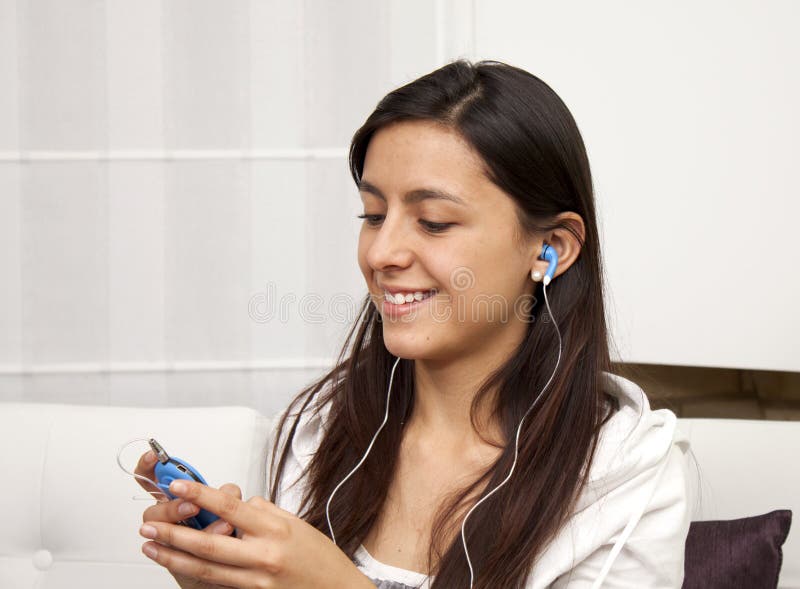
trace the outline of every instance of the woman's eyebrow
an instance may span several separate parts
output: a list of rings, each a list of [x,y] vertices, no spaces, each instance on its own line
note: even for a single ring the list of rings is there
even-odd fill
[[[429,199],[438,199],[450,201],[462,206],[467,206],[466,202],[461,198],[442,190],[433,188],[419,188],[410,191],[405,194],[403,198],[404,202],[411,204],[417,203]],[[366,192],[374,195],[382,200],[387,201],[384,195],[374,184],[361,179],[358,183],[358,190],[361,192]]]

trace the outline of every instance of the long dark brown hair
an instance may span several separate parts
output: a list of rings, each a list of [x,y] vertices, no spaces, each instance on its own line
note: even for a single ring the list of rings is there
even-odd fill
[[[518,223],[513,235],[536,236],[563,226],[582,244],[578,259],[547,287],[548,301],[561,332],[563,349],[558,369],[544,395],[525,419],[519,438],[519,454],[513,477],[471,514],[464,531],[478,588],[522,588],[540,555],[570,515],[591,467],[600,427],[614,411],[613,399],[602,390],[602,371],[611,371],[603,292],[603,276],[592,182],[586,150],[576,123],[564,103],[546,83],[526,71],[501,62],[456,60],[387,94],[352,139],[348,159],[353,180],[359,183],[369,142],[376,131],[393,122],[419,120],[437,121],[460,134],[484,160],[486,176],[517,203]],[[296,396],[278,424],[279,439],[285,434],[287,443],[273,446],[269,495],[274,502],[300,414],[331,402],[325,434],[306,471],[306,490],[298,516],[330,537],[325,506],[334,489],[360,461],[385,415],[386,389],[394,359],[384,345],[381,316],[367,294],[333,369]],[[515,433],[523,416],[551,376],[559,351],[558,337],[543,301],[542,282],[537,284],[526,336],[514,353],[481,384],[471,405],[471,422],[476,431],[476,414],[484,397],[496,390],[493,412],[508,443],[497,460],[479,477],[453,495],[434,516],[427,573],[435,576],[434,586],[444,589],[469,587],[470,575],[459,531],[466,511],[507,476],[513,462]],[[414,360],[402,359],[395,372],[388,421],[364,463],[337,492],[329,508],[338,546],[351,558],[378,518],[393,478],[405,422],[414,406]],[[554,217],[565,210],[579,214],[585,224],[585,236]]]

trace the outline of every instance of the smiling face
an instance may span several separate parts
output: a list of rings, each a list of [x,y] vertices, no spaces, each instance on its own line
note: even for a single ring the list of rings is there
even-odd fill
[[[479,355],[488,348],[510,351],[521,341],[528,326],[525,319],[535,285],[530,278],[531,262],[536,259],[536,240],[528,239],[522,246],[514,237],[518,230],[515,202],[484,175],[482,160],[455,131],[430,121],[404,121],[382,128],[372,137],[367,151],[359,189],[365,216],[359,238],[358,261],[372,298],[382,316],[384,343],[391,354],[405,358],[436,360]],[[436,289],[436,295],[405,307],[384,301],[385,289],[411,294]]]

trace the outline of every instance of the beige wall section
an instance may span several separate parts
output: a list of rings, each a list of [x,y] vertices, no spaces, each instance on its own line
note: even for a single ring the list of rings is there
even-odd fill
[[[648,395],[652,408],[670,408],[680,417],[709,417],[751,419],[800,420],[800,373],[792,372],[765,371],[626,363],[617,363],[615,368],[619,373],[640,385]]]

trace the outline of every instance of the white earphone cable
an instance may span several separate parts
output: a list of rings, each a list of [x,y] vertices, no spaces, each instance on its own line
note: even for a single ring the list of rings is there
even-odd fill
[[[465,525],[468,518],[477,507],[505,484],[511,477],[513,473],[517,462],[518,454],[518,442],[523,422],[540,398],[550,384],[555,374],[561,358],[561,338],[560,331],[551,311],[546,292],[547,287],[545,282],[543,289],[546,304],[549,315],[555,325],[558,336],[559,344],[558,358],[552,373],[549,379],[521,419],[516,433],[514,461],[510,470],[505,479],[471,508],[464,518],[461,529],[462,541],[470,572],[470,588],[472,588],[474,581],[474,571],[470,560],[465,537]]]
[[[146,481],[158,489],[158,484],[153,480],[138,474],[129,470],[122,464],[121,457],[123,451],[132,443],[141,441],[148,442],[148,439],[144,438],[137,438],[129,441],[121,446],[117,454],[117,462],[119,467],[126,473],[138,479]],[[159,494],[163,496],[163,499],[156,498],[157,501],[162,502],[169,500],[168,496],[163,492],[153,490],[147,497],[135,496],[131,498],[135,500],[148,499],[155,499],[154,494]]]
[[[335,537],[331,523],[329,510],[332,499],[337,491],[364,462],[373,446],[375,441],[382,430],[388,419],[391,390],[395,370],[401,358],[397,357],[392,369],[387,393],[385,414],[383,422],[375,433],[369,445],[367,450],[361,460],[341,482],[337,486],[331,494],[326,505],[326,517],[333,542],[336,545]]]
[[[552,381],[560,362],[562,343],[560,331],[551,310],[547,296],[547,285],[543,282],[543,289],[545,301],[549,315],[555,325],[559,343],[558,357],[552,374],[529,408],[523,416],[517,429],[515,441],[515,458],[509,473],[503,481],[469,510],[462,523],[461,531],[462,541],[470,572],[470,589],[472,588],[474,581],[474,571],[470,560],[465,538],[465,526],[467,519],[475,509],[508,481],[514,472],[518,456],[518,442],[523,422]],[[397,357],[392,369],[387,394],[385,415],[383,421],[374,435],[363,457],[344,479],[337,485],[329,498],[326,507],[326,515],[332,540],[336,544],[335,537],[330,519],[330,505],[335,494],[338,490],[363,463],[366,459],[373,446],[375,441],[388,420],[390,395],[395,370],[401,358]]]

